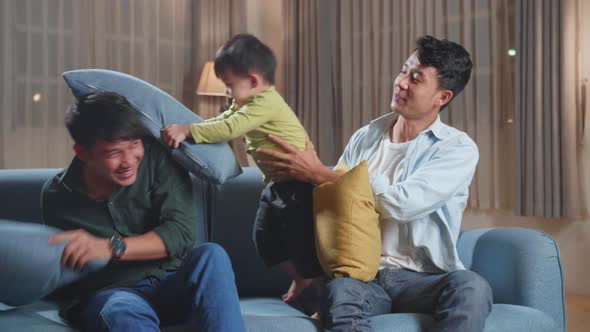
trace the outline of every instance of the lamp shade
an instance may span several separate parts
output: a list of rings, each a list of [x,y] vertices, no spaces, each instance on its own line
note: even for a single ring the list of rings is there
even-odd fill
[[[196,93],[197,95],[212,96],[226,96],[226,88],[224,84],[221,80],[216,77],[214,70],[214,62],[210,61],[206,62],[201,73]]]

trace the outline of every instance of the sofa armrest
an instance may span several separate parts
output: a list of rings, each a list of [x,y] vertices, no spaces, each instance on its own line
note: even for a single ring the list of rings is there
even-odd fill
[[[565,318],[564,285],[558,246],[550,236],[543,232],[531,229],[517,228],[489,228],[466,231],[461,234],[458,243],[459,255],[466,268],[476,272],[488,280],[493,290],[494,298],[494,303],[501,303],[519,305],[535,308],[550,315],[561,329],[565,331]]]

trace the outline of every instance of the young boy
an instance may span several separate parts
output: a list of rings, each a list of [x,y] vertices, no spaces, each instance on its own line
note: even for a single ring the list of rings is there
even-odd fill
[[[165,143],[176,149],[184,139],[191,138],[197,143],[210,143],[227,141],[245,135],[248,151],[256,162],[268,158],[255,152],[257,148],[282,149],[268,138],[269,134],[279,136],[300,150],[305,150],[307,134],[296,116],[274,87],[276,60],[272,50],[252,35],[240,34],[229,40],[216,55],[214,68],[217,76],[226,84],[228,94],[233,98],[233,103],[229,109],[218,117],[196,124],[175,124],[167,126],[162,130],[162,136]],[[258,164],[268,184],[263,191],[254,226],[254,241],[258,252],[267,266],[279,265],[294,279],[283,300],[291,303],[315,278],[323,274],[316,255],[313,221],[312,193],[313,185],[295,181],[277,183],[270,181],[268,174],[272,169]]]

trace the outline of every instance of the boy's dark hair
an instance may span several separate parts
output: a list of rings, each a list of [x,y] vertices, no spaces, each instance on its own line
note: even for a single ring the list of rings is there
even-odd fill
[[[129,140],[141,138],[147,134],[134,109],[125,97],[113,92],[96,92],[82,97],[66,111],[65,124],[69,132],[75,143],[87,149],[91,149],[98,140],[108,141]]]
[[[276,59],[272,50],[253,35],[247,34],[238,34],[231,38],[217,53],[215,57],[214,69],[217,77],[220,77],[227,70],[232,70],[235,74],[243,76],[247,75],[252,72],[259,73],[269,84],[274,84],[275,78]]]
[[[428,35],[416,39],[416,45],[417,57],[422,65],[435,67],[438,73],[439,88],[453,91],[453,99],[462,91],[467,84],[470,78],[472,68],[472,64],[469,53],[460,45],[445,39],[440,40]],[[441,110],[445,108],[451,101],[442,106]]]

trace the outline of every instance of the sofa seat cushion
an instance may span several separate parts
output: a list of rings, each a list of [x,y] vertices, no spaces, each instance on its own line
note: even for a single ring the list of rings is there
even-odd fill
[[[508,331],[531,332],[549,332],[560,331],[550,316],[538,310],[529,307],[505,304],[493,304],[491,315],[487,318],[484,332],[504,332]],[[429,329],[434,322],[432,316],[424,314],[391,314],[374,317],[371,321],[374,331],[383,331],[410,332],[425,331]]]
[[[246,298],[241,300],[241,306],[248,331],[253,332],[274,332],[291,331],[296,332],[321,331],[317,321],[312,319],[276,298]],[[57,306],[51,303],[40,301],[32,305],[18,308],[12,308],[0,304],[0,324],[3,332],[22,332],[24,326],[27,331],[70,332],[75,331],[67,326],[59,317]],[[505,332],[510,331],[529,332],[551,332],[560,330],[550,316],[538,310],[528,307],[505,304],[494,304],[492,311],[486,322],[485,332]],[[413,332],[426,331],[433,323],[432,317],[425,314],[398,313],[373,317],[371,323],[375,332]],[[161,330],[168,332],[179,332],[190,331],[186,326],[165,327]]]
[[[4,332],[18,332],[22,331],[39,332],[73,332],[76,330],[71,328],[59,317],[57,304],[45,301],[38,301],[30,305],[14,308],[0,303],[0,329]]]
[[[307,316],[303,313],[292,307],[286,304],[282,300],[275,298],[247,298],[240,301],[243,315],[248,331],[265,332],[290,331],[304,332],[305,331],[321,331],[319,322]]]
[[[249,331],[259,331],[263,332],[270,331],[295,331],[299,332],[314,331],[321,331],[317,321],[312,320],[301,312],[295,309],[276,298],[249,298],[241,300],[242,311]],[[494,304],[492,311],[486,322],[485,332],[528,331],[551,332],[559,330],[549,315],[533,308],[521,306],[504,304]],[[426,331],[433,323],[432,316],[425,314],[403,313],[394,313],[371,318],[371,324],[374,332],[413,332]]]
[[[516,305],[504,304],[494,304],[492,311],[486,322],[486,326],[485,331],[513,331],[550,332],[559,331],[560,329],[553,319],[547,314],[534,308]]]

